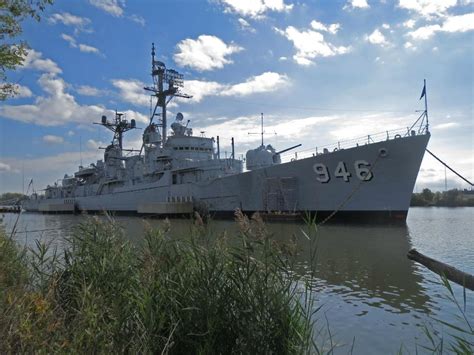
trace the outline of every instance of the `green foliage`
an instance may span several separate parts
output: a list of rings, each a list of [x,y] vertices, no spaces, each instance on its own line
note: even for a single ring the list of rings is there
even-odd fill
[[[473,326],[468,318],[466,308],[466,288],[463,289],[463,305],[459,302],[447,278],[442,275],[441,283],[447,292],[445,298],[457,307],[458,313],[456,316],[460,324],[455,324],[438,319],[434,319],[435,324],[443,328],[448,337],[444,338],[436,328],[432,325],[426,325],[422,328],[428,341],[428,345],[420,346],[424,351],[428,351],[433,354],[440,354],[448,353],[464,355],[474,354],[474,330]]]
[[[421,193],[413,193],[411,201],[411,206],[434,206],[443,207],[474,206],[474,195],[468,191],[464,190],[452,189],[447,191],[439,192],[433,192],[429,189],[425,188]]]
[[[53,0],[0,0],[0,93],[0,101],[4,100],[16,93],[16,85],[7,82],[6,70],[13,70],[22,64],[27,53],[27,43],[24,41],[15,41],[16,37],[22,33],[21,22],[28,18],[32,18],[38,21],[40,20],[39,13],[43,11],[47,5],[52,4]]]
[[[39,242],[28,264],[31,278],[14,299],[0,305],[0,353],[29,353],[34,352],[57,353],[190,353],[303,353],[309,350],[313,333],[309,316],[300,302],[300,294],[295,285],[295,276],[289,273],[291,257],[271,240],[261,220],[257,216],[251,220],[239,213],[237,217],[240,228],[238,242],[228,240],[225,235],[212,236],[200,221],[188,237],[178,240],[169,238],[167,231],[148,230],[142,247],[134,247],[123,239],[122,231],[111,222],[105,224],[93,219],[80,227],[69,241],[70,246],[60,260],[55,253]]]

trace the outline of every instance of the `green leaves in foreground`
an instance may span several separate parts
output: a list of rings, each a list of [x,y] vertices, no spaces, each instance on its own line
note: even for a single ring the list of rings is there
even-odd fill
[[[37,261],[31,272],[35,287],[24,287],[17,299],[7,299],[0,305],[0,352],[75,352],[206,353],[305,353],[311,341],[311,328],[295,287],[294,276],[287,273],[289,260],[270,239],[259,219],[251,221],[238,212],[237,217],[241,232],[239,236],[229,241],[223,236],[210,238],[201,225],[182,240],[169,239],[163,231],[151,230],[145,235],[142,248],[134,247],[124,240],[122,233],[112,222],[104,224],[93,218],[78,229],[72,238],[63,258],[50,257],[51,266],[47,267]],[[45,261],[47,252],[38,253]]]

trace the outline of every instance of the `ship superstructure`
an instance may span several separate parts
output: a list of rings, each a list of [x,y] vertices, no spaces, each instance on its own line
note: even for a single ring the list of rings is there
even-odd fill
[[[174,69],[167,69],[165,64],[155,59],[155,48],[153,44],[152,51],[152,86],[144,88],[150,93],[155,102],[148,124],[143,131],[141,148],[137,152],[123,148],[123,136],[128,131],[137,128],[135,120],[127,120],[122,113],[116,112],[112,120],[103,115],[98,123],[113,132],[113,140],[104,150],[104,159],[85,167],[81,166],[72,176],[65,175],[61,183],[46,187],[44,195],[33,195],[23,203],[24,210],[45,212],[108,211],[158,215],[190,214],[195,210],[231,217],[237,208],[249,213],[257,211],[274,215],[314,213],[321,217],[337,213],[338,217],[405,219],[414,185],[429,137],[426,109],[422,116],[418,131],[409,129],[401,134],[387,134],[386,139],[365,144],[313,152],[309,156],[282,163],[282,154],[300,145],[279,151],[263,142],[263,115],[262,120],[262,141],[260,146],[247,152],[245,161],[236,158],[233,138],[230,157],[221,157],[218,137],[195,136],[188,120],[181,113],[177,114],[168,133],[167,106],[173,97],[191,98],[182,91],[184,85],[183,76]]]

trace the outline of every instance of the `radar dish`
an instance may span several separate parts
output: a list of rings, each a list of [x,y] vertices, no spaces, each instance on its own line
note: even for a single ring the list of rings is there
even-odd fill
[[[182,121],[184,119],[184,115],[180,112],[178,112],[176,116],[176,121]]]

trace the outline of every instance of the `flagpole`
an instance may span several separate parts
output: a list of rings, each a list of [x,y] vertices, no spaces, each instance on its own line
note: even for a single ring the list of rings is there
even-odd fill
[[[427,97],[426,83],[426,79],[424,79],[424,83],[425,93],[424,97],[425,101],[425,108],[426,124],[426,128],[427,134],[429,131],[429,125],[428,114]]]

